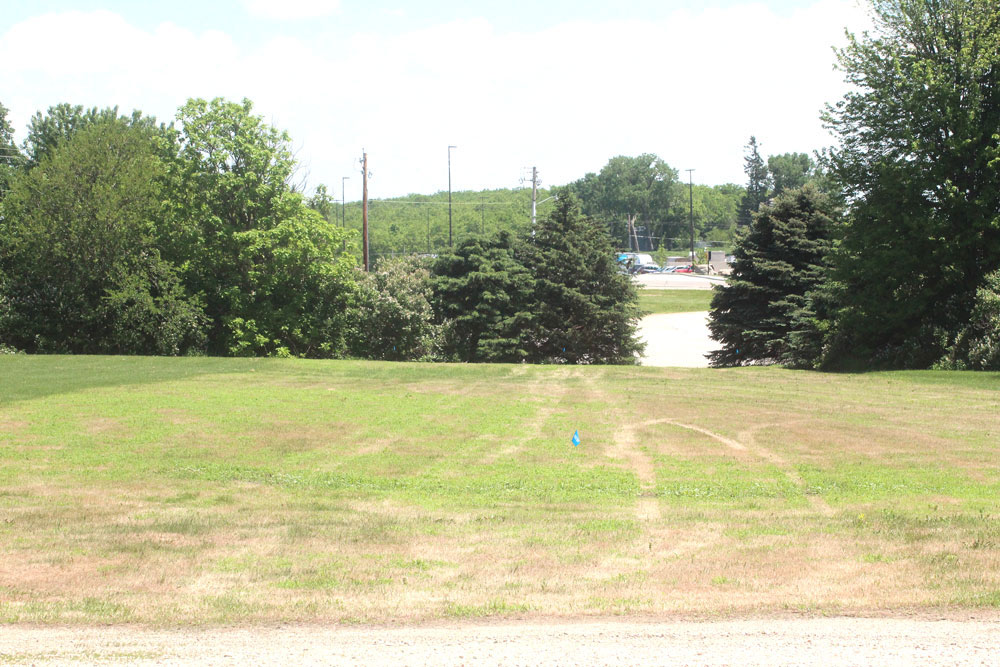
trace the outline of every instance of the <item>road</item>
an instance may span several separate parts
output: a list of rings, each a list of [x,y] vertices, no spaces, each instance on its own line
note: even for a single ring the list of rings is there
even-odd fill
[[[929,620],[870,618],[791,618],[696,622],[635,622],[586,620],[579,622],[524,623],[519,621],[438,625],[422,627],[359,627],[277,626],[224,629],[150,630],[131,627],[93,627],[85,628],[0,626],[0,664],[63,665],[98,664],[158,665],[210,664],[215,665],[278,664],[315,665],[865,665],[997,665],[1000,660],[1000,626],[994,616],[975,619]]]
[[[725,283],[725,278],[716,275],[710,276],[695,274],[644,274],[636,276],[632,280],[648,289],[691,289],[710,290],[713,286]]]
[[[646,350],[640,364],[646,366],[679,367],[708,367],[707,353],[718,348],[718,344],[711,339],[707,325],[708,312],[702,312],[648,315],[639,322],[639,336],[646,344]],[[714,286],[724,282],[724,278],[717,276],[706,276],[694,274],[643,274],[632,279],[646,289],[710,290]]]
[[[707,324],[708,320],[708,311],[649,315],[640,320],[638,332],[640,339],[646,343],[646,349],[640,365],[649,366],[665,366],[699,368],[709,367],[705,354],[719,347],[718,343],[711,339]]]

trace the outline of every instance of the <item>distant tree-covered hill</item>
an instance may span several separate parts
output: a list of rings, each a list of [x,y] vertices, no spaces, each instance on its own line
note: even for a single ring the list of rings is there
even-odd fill
[[[437,253],[449,245],[448,192],[439,192],[431,195],[410,194],[405,197],[369,200],[369,236],[372,258],[387,255],[417,253]],[[471,235],[495,233],[502,230],[517,232],[529,227],[531,218],[531,189],[526,188],[452,192],[452,243],[456,246]],[[745,189],[736,185],[708,186],[695,184],[693,190],[695,239],[727,244],[735,227],[737,210]],[[689,196],[687,184],[671,183],[671,195],[662,207],[651,209],[648,217],[641,220],[638,235],[641,249],[686,248],[689,242]],[[605,224],[617,248],[628,249],[629,242],[621,216],[589,195],[587,189],[580,187],[582,180],[570,185],[591,217]],[[340,202],[328,203],[325,211],[317,207],[339,225],[343,215],[344,225],[360,239],[362,224],[361,201],[353,201],[342,208]],[[546,215],[554,204],[548,189],[538,191],[538,216]]]
[[[398,198],[369,200],[369,238],[372,257],[396,254],[421,253],[436,253],[449,246],[449,209],[447,191],[430,195],[413,194]],[[479,191],[460,191],[452,193],[452,243],[456,246],[469,237],[478,234],[493,234],[502,230],[517,232],[530,226],[531,210],[531,189],[500,189]],[[339,202],[330,206],[328,214],[331,220],[340,221],[342,214],[346,228],[360,234],[362,223],[361,201],[346,202],[342,210]],[[539,215],[547,214],[552,201],[539,205]],[[543,201],[550,196],[547,190],[539,190],[538,200]]]

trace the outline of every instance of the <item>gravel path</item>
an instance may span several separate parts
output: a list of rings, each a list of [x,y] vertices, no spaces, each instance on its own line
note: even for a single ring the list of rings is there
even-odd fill
[[[363,628],[281,627],[196,631],[150,631],[125,628],[48,628],[0,627],[0,664],[115,664],[156,665],[189,664],[236,665],[259,664],[410,665],[659,665],[1000,665],[1000,623],[995,620],[957,621],[828,618],[710,622],[645,623],[473,624],[412,628]]]
[[[719,344],[710,338],[708,327],[708,311],[648,315],[640,320],[638,330],[640,339],[646,342],[646,349],[640,363],[645,366],[666,366],[706,368],[708,364],[705,354],[718,348]]]

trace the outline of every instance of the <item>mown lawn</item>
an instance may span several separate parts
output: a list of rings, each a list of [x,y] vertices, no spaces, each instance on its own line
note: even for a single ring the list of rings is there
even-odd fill
[[[684,290],[676,289],[647,289],[639,290],[639,305],[641,310],[648,314],[674,313],[708,311],[713,294],[713,290],[688,289]]]
[[[290,621],[351,623],[416,622],[445,618],[617,615],[739,616],[781,612],[868,613],[1000,607],[1000,375],[926,372],[832,375],[757,368],[733,370],[405,364],[313,361],[0,356],[0,622],[202,624]]]

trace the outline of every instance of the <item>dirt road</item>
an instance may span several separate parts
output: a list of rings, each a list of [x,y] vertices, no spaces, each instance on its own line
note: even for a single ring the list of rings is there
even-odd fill
[[[997,665],[1000,660],[1000,623],[994,620],[950,621],[826,618],[713,622],[639,623],[469,624],[415,628],[361,628],[281,627],[194,631],[153,631],[124,628],[0,628],[0,664],[50,665],[109,664],[153,665],[190,664],[235,665],[259,664],[408,665],[658,665]]]

